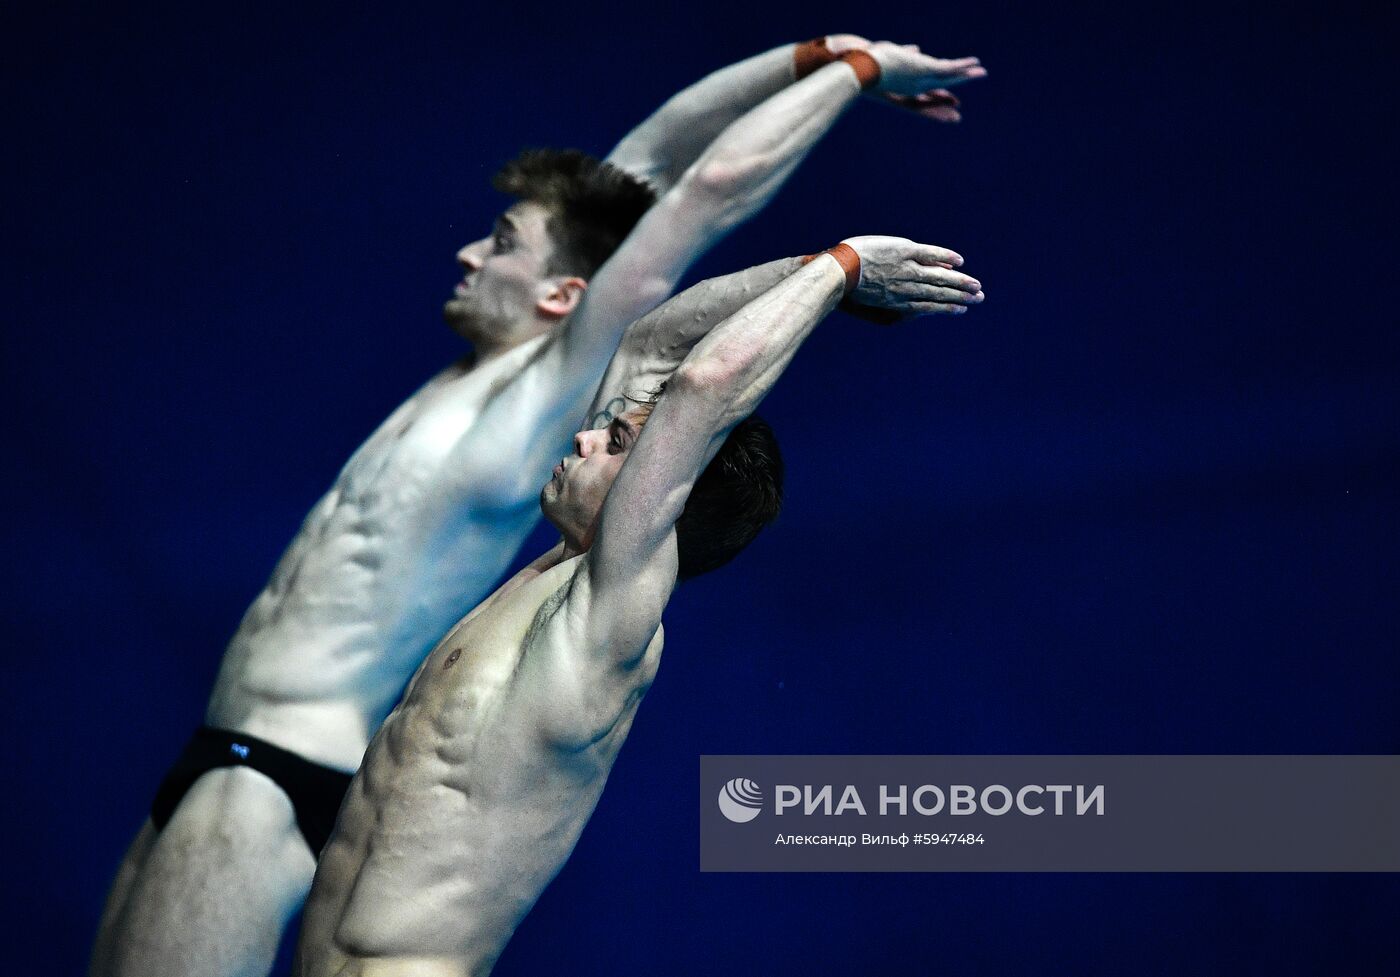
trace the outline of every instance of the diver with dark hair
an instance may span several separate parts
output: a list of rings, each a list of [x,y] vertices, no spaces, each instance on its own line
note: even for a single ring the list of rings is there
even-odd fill
[[[606,784],[606,780],[660,663],[663,641],[661,617],[679,580],[722,566],[749,544],[777,513],[782,494],[782,464],[771,431],[751,414],[816,326],[848,292],[857,303],[892,313],[889,320],[937,312],[960,313],[984,299],[979,281],[957,270],[963,259],[949,250],[893,237],[857,237],[808,262],[794,257],[700,285],[668,302],[629,330],[609,377],[622,391],[664,390],[580,433],[539,494],[540,509],[561,534],[559,543],[514,576],[452,629],[423,663],[402,700],[373,739],[321,858],[304,916],[296,974],[307,977],[485,977],[517,927],[570,855]]]

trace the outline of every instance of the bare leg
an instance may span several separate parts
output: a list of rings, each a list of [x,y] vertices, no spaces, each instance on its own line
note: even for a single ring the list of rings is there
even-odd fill
[[[157,834],[153,824],[148,818],[127,852],[110,889],[99,927],[89,971],[90,977],[97,977],[110,971],[111,964],[111,946],[115,929],[129,899],[131,888],[156,840]]]
[[[314,875],[315,860],[298,829],[290,801],[276,784],[260,773],[241,767],[208,771],[193,785],[162,832],[144,829],[121,868],[100,929],[90,977],[264,977],[272,967],[283,929],[304,900]]]

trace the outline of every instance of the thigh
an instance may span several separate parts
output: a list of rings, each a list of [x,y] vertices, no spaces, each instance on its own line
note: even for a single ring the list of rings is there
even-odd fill
[[[154,838],[127,888],[126,903],[107,936],[109,968],[101,977],[264,977],[272,965],[284,926],[304,900],[314,874],[315,860],[298,829],[293,808],[284,792],[266,776],[243,766],[208,771],[191,786],[168,823]]]
[[[157,831],[148,817],[136,838],[127,851],[110,888],[95,941],[89,973],[94,977],[109,973],[111,965],[111,944],[114,931],[126,907],[132,887],[142,868],[157,838]]]

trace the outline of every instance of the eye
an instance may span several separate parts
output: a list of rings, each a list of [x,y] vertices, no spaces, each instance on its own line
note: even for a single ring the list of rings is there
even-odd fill
[[[609,452],[618,453],[624,451],[630,441],[631,431],[629,427],[621,422],[615,422],[610,426],[609,443]]]
[[[493,237],[493,246],[496,252],[500,253],[509,251],[512,247],[513,243],[507,235],[501,232],[497,232]]]

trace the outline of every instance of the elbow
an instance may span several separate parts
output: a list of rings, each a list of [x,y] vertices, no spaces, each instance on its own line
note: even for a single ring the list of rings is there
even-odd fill
[[[652,274],[634,276],[628,283],[628,294],[631,299],[632,308],[627,318],[628,323],[638,319],[650,312],[668,298],[674,285],[674,281],[660,275]]]
[[[685,179],[693,195],[698,199],[706,202],[720,225],[731,227],[743,221],[764,197],[767,179],[775,171],[772,162],[761,156],[727,157],[722,155],[698,161],[686,175]]]
[[[753,168],[742,160],[730,158],[708,158],[697,162],[689,175],[690,181],[697,191],[716,197],[730,197],[746,184],[746,180],[750,177]]]
[[[662,270],[648,264],[650,256],[636,255],[627,267],[618,266],[614,272],[610,271],[606,300],[601,295],[594,301],[609,307],[612,320],[624,338],[630,333],[627,326],[646,315],[667,299],[674,285],[674,278],[670,277]]]
[[[725,393],[734,386],[738,372],[735,366],[718,357],[707,357],[697,361],[686,360],[676,369],[666,383],[667,392],[697,399],[722,399]]]

